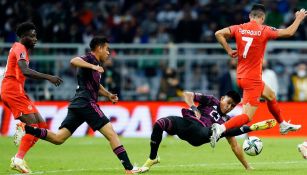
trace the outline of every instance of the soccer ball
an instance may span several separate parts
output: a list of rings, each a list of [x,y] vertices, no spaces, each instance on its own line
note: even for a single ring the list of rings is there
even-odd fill
[[[247,154],[251,156],[256,156],[256,155],[260,154],[263,148],[263,144],[261,140],[258,137],[252,136],[244,140],[243,147],[244,152]]]

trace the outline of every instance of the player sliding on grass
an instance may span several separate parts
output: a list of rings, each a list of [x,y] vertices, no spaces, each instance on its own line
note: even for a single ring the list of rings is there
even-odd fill
[[[16,136],[15,142],[18,143],[21,137],[26,133],[58,145],[64,143],[74,132],[79,126],[85,122],[95,131],[97,130],[106,137],[109,142],[112,149],[124,167],[126,174],[136,174],[140,170],[133,167],[129,159],[125,149],[121,143],[109,120],[100,109],[97,103],[98,99],[98,95],[104,96],[114,103],[118,102],[118,98],[116,94],[113,94],[107,91],[100,83],[101,74],[105,70],[101,67],[101,63],[108,59],[110,54],[108,40],[104,37],[97,36],[91,40],[90,45],[91,52],[84,56],[78,57],[71,59],[71,64],[78,68],[77,78],[78,84],[75,95],[68,107],[68,112],[66,117],[59,128],[59,132],[55,133],[43,128],[37,128],[21,123],[17,125]]]
[[[295,125],[285,122],[281,114],[279,106],[276,100],[276,96],[274,91],[262,81],[261,75],[262,73],[262,64],[266,45],[269,40],[284,37],[289,37],[295,34],[301,22],[305,19],[306,15],[305,9],[302,9],[295,14],[295,20],[290,26],[285,29],[277,29],[262,24],[265,22],[265,7],[259,3],[253,6],[249,15],[250,22],[238,25],[234,25],[217,31],[215,34],[218,41],[223,47],[231,58],[234,59],[238,56],[237,77],[237,83],[243,90],[243,111],[241,115],[234,117],[222,125],[216,124],[212,126],[213,134],[211,140],[211,146],[214,147],[216,142],[222,133],[231,128],[239,127],[251,121],[259,105],[259,98],[262,97],[266,99],[268,108],[271,113],[280,125],[280,134],[286,134],[290,131],[295,131],[301,128],[301,125]],[[228,38],[235,38],[237,46],[237,50],[232,50],[227,41]]]
[[[229,91],[219,100],[212,96],[207,96],[199,93],[187,92],[183,92],[184,101],[190,106],[191,110],[183,108],[182,111],[182,117],[172,116],[167,117],[157,120],[153,127],[150,145],[151,148],[149,158],[141,168],[142,172],[149,171],[150,167],[160,161],[157,154],[162,138],[163,131],[165,131],[171,135],[178,135],[179,138],[188,142],[193,146],[199,146],[210,142],[210,137],[212,134],[211,128],[212,124],[217,123],[222,124],[231,118],[226,114],[229,112],[240,102],[240,95],[234,91]],[[251,131],[268,129],[276,125],[275,119],[271,119],[248,126],[243,126],[240,128],[234,128],[222,134],[222,137],[226,137],[226,138],[231,146],[233,152],[242,164],[247,170],[252,169],[244,157],[242,150],[234,136],[243,134]],[[195,106],[194,101],[199,103],[198,107]]]
[[[30,50],[34,49],[35,45],[37,41],[37,37],[36,28],[34,24],[29,22],[25,22],[17,25],[16,33],[19,39],[19,42],[15,42],[10,50],[4,75],[4,79],[2,80],[1,95],[2,100],[5,106],[7,106],[11,111],[15,119],[17,119],[25,123],[30,126],[43,128],[47,127],[46,123],[38,111],[35,106],[26,93],[24,89],[25,82],[26,78],[45,80],[49,81],[56,86],[59,86],[63,81],[57,76],[41,73],[29,68],[30,59],[29,54]],[[24,158],[30,149],[34,146],[38,139],[38,138],[31,136],[33,135],[26,134],[21,139],[18,151],[15,156],[11,158],[11,162],[10,166],[13,170],[17,170],[21,173],[30,173],[31,171],[26,162]]]

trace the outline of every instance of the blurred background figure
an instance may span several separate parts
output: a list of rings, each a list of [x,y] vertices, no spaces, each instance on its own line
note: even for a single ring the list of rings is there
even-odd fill
[[[279,89],[277,76],[275,72],[271,68],[271,66],[269,66],[268,61],[265,59],[263,59],[262,72],[262,79],[275,93],[278,101],[278,89]]]
[[[183,91],[183,90],[180,86],[176,71],[173,69],[169,67],[164,70],[159,89],[158,94],[158,100],[179,100],[182,95]]]
[[[238,87],[237,82],[236,73],[237,63],[237,59],[229,59],[227,64],[228,68],[221,76],[219,82],[219,95],[221,96],[230,90],[233,90],[237,92],[242,96],[242,90]]]
[[[295,66],[295,72],[291,75],[290,80],[290,84],[288,93],[290,101],[307,101],[307,69],[306,62],[300,61]]]

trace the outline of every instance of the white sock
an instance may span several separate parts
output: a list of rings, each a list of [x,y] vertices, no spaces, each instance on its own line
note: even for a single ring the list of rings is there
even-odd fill
[[[304,140],[303,145],[307,147],[307,141],[305,141]]]
[[[224,124],[222,124],[221,126],[220,124],[222,131],[222,133],[226,131],[226,128]]]

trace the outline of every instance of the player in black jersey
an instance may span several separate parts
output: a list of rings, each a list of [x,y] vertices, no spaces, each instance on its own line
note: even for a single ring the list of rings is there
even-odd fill
[[[118,135],[114,130],[109,120],[100,109],[97,103],[99,95],[104,96],[114,103],[118,102],[118,98],[116,94],[113,94],[106,90],[100,83],[101,74],[104,70],[101,65],[109,56],[109,42],[105,37],[97,36],[91,40],[90,45],[91,50],[87,55],[73,58],[70,62],[74,66],[78,68],[77,75],[78,84],[75,95],[71,101],[70,105],[68,107],[68,112],[66,117],[59,128],[58,132],[56,133],[50,131],[42,128],[36,128],[22,124],[18,124],[15,136],[15,140],[21,138],[25,133],[30,134],[57,145],[64,143],[74,132],[79,126],[85,122],[95,131],[97,130],[106,137],[110,144],[113,151],[117,156],[124,167],[126,174],[136,174],[140,171],[138,168],[134,168],[129,159],[125,149],[121,144]]]
[[[183,95],[185,101],[190,107],[190,109],[183,108],[181,112],[183,117],[173,116],[158,119],[153,127],[150,144],[151,148],[149,157],[145,163],[141,168],[142,173],[148,171],[152,165],[159,163],[160,159],[157,154],[162,138],[163,131],[165,131],[171,135],[178,135],[179,138],[186,141],[193,146],[199,146],[210,142],[210,137],[212,134],[211,127],[213,123],[217,123],[222,124],[231,118],[226,114],[229,112],[240,102],[241,98],[237,92],[233,91],[229,91],[219,100],[213,96],[209,96],[198,93],[188,92],[184,92]],[[233,128],[222,134],[222,137],[226,137],[235,155],[247,170],[252,169],[244,157],[241,149],[234,136],[240,135],[246,133],[256,130],[262,130],[270,128],[276,125],[276,121],[272,119],[257,123],[250,126],[243,126],[240,128]],[[194,102],[198,102],[200,104],[196,107]]]

